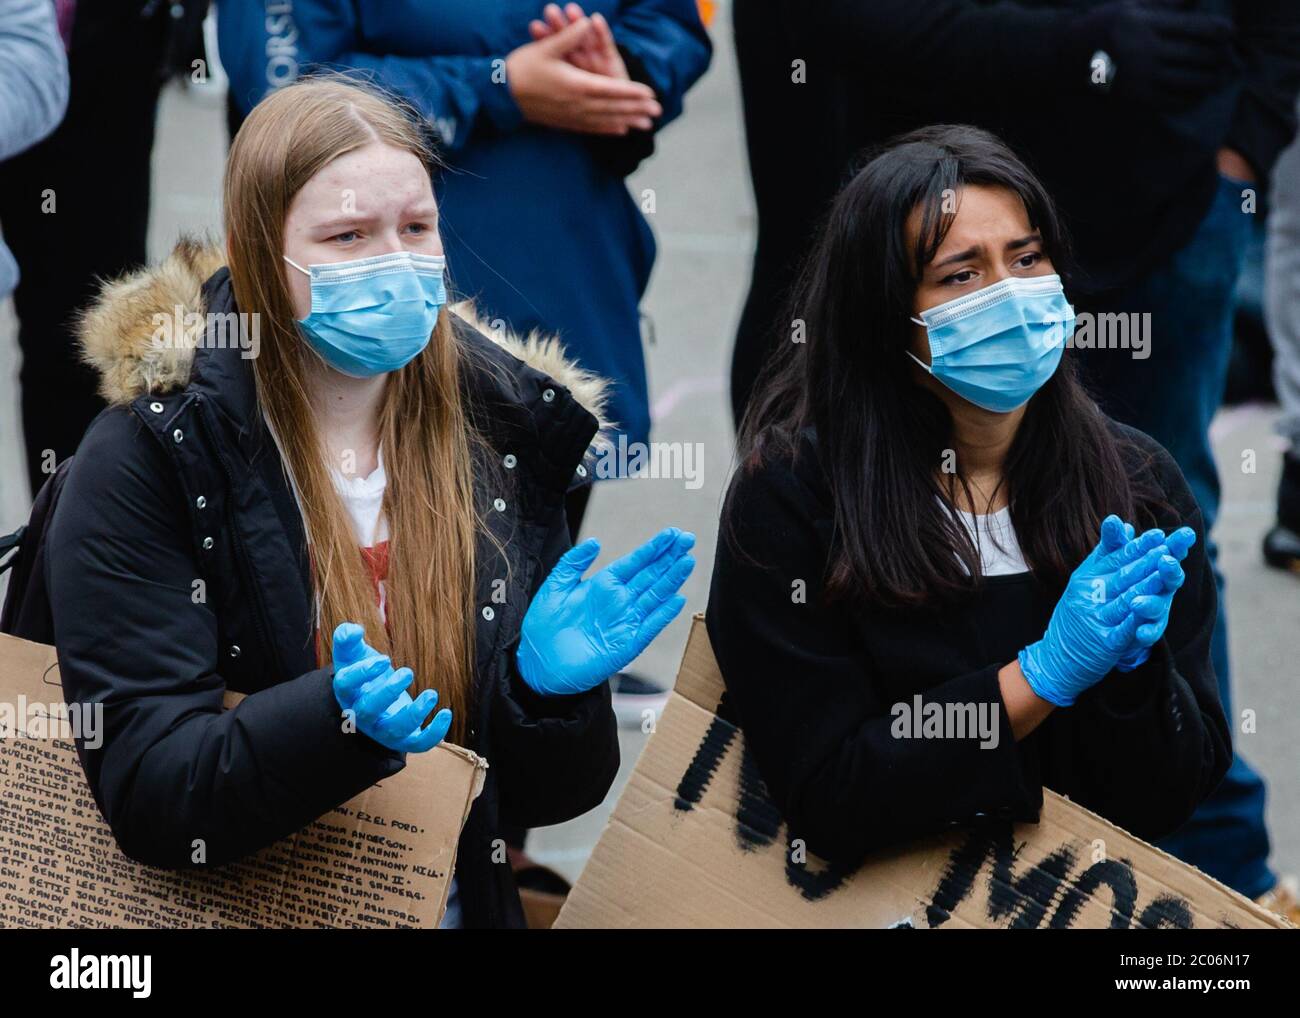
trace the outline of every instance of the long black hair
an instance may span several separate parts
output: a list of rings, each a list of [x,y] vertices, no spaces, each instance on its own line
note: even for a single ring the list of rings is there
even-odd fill
[[[835,199],[793,294],[789,311],[792,330],[801,322],[800,342],[785,341],[769,363],[741,427],[738,452],[741,470],[754,472],[771,456],[795,457],[805,430],[815,431],[817,455],[833,495],[835,540],[825,584],[828,598],[861,598],[880,605],[916,606],[970,592],[981,580],[979,551],[956,515],[950,489],[939,481],[939,467],[952,443],[952,418],[944,402],[913,379],[908,349],[914,295],[925,266],[932,260],[954,218],[944,202],[966,184],[1002,187],[1018,195],[1056,270],[1068,277],[1069,251],[1063,226],[1045,187],[998,138],[979,128],[939,124],[897,138],[872,157]],[[1151,506],[1162,500],[1128,476],[1118,434],[1082,387],[1068,349],[1054,375],[1031,399],[1004,466],[1013,526],[1027,565],[1044,582],[1060,585],[1097,543],[1101,519],[1113,512],[1140,528],[1155,525]],[[915,209],[921,214],[918,235],[910,243],[906,224]],[[966,484],[959,463],[956,482]]]

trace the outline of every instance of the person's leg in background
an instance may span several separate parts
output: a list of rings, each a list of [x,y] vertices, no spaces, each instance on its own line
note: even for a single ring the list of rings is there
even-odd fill
[[[1209,425],[1221,401],[1231,347],[1235,288],[1251,230],[1249,214],[1243,212],[1241,191],[1250,185],[1222,178],[1214,201],[1193,238],[1167,262],[1130,287],[1080,302],[1079,309],[1095,313],[1150,313],[1149,357],[1135,360],[1130,349],[1081,350],[1083,367],[1094,395],[1112,417],[1148,433],[1168,449],[1182,469],[1201,508],[1207,534],[1211,532],[1219,505],[1220,486],[1209,438]],[[1249,897],[1256,898],[1271,890],[1277,879],[1268,866],[1269,840],[1264,817],[1265,789],[1262,779],[1236,754],[1227,776],[1186,825],[1158,845]],[[1223,577],[1215,565],[1220,612],[1212,640],[1212,658],[1229,727],[1237,730],[1231,695]],[[1213,564],[1218,552],[1211,539],[1208,548]]]
[[[1263,553],[1268,564],[1300,573],[1300,137],[1280,155],[1274,171],[1265,254],[1265,319],[1274,354],[1273,367],[1274,386],[1281,411],[1277,429],[1290,444],[1283,457],[1283,470],[1278,492],[1277,522],[1264,538]]]
[[[780,264],[789,253],[770,251],[770,244],[765,243],[763,209],[759,209],[757,218],[759,227],[749,287],[736,335],[731,364],[730,391],[734,426],[738,429],[761,367],[773,344],[772,330],[779,308]],[[769,115],[773,107],[771,91],[775,86],[775,79],[765,64],[768,45],[766,38],[770,16],[751,0],[740,0],[732,5],[732,22],[745,121],[748,160],[752,177],[763,163],[781,155],[770,151],[757,118],[761,115]]]
[[[154,124],[167,23],[163,17],[141,20],[139,3],[120,2],[77,5],[69,54],[71,90],[68,112],[61,126],[41,144],[0,166],[0,227],[19,265],[22,278],[14,295],[21,351],[22,417],[31,491],[34,495],[55,465],[73,454],[87,425],[102,408],[94,373],[79,361],[74,316],[93,295],[101,279],[118,275],[145,262]]]
[[[762,368],[777,346],[773,326],[781,310],[779,292],[770,285],[771,279],[778,278],[777,272],[783,259],[773,259],[760,249],[755,254],[750,286],[736,335],[731,367],[730,391],[734,427],[739,428]]]
[[[1264,254],[1269,215],[1253,215],[1241,274],[1236,284],[1233,345],[1227,374],[1223,403],[1224,407],[1259,402],[1273,402],[1275,398],[1271,379],[1273,355],[1265,323],[1264,302]]]
[[[786,5],[764,0],[732,0],[732,19],[744,121],[747,162],[755,202],[756,236],[750,282],[737,331],[730,369],[730,389],[733,423],[738,429],[767,361],[792,333],[786,303],[826,208],[845,180],[848,155],[838,149],[835,105],[844,101],[832,75],[810,75],[807,81],[791,82],[791,58],[808,56],[791,35]],[[791,158],[789,124],[800,125],[799,157]]]

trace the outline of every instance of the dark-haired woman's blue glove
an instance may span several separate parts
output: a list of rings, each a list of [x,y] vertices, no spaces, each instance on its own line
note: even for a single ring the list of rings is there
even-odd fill
[[[1157,571],[1134,588],[1135,595],[1131,602],[1131,611],[1140,620],[1132,642],[1115,666],[1121,671],[1131,671],[1146,661],[1152,647],[1163,635],[1167,625],[1174,595],[1184,582],[1185,575],[1180,563],[1196,540],[1196,532],[1189,527],[1182,527],[1169,535],[1166,541],[1169,553],[1160,559]]]
[[[333,637],[334,695],[344,713],[352,719],[356,729],[387,748],[400,752],[425,752],[440,743],[450,729],[452,715],[449,709],[440,710],[427,727],[421,726],[437,703],[437,693],[427,689],[413,699],[406,690],[415,679],[410,668],[393,669],[390,660],[365,643],[363,627],[355,623],[342,623],[336,629]]]
[[[530,688],[542,695],[576,694],[593,688],[630,664],[679,613],[686,600],[677,592],[694,567],[694,559],[687,554],[695,542],[694,535],[669,527],[640,547],[584,581],[582,575],[600,553],[599,543],[590,539],[573,548],[560,559],[531,602],[524,619],[517,661],[521,677]]]
[[[1017,658],[1027,681],[1037,695],[1058,706],[1071,706],[1079,694],[1098,682],[1115,667],[1133,643],[1142,621],[1131,609],[1136,598],[1155,595],[1153,589],[1139,585],[1158,571],[1160,561],[1170,553],[1163,532],[1156,528],[1130,540],[1125,524],[1112,514],[1103,521],[1100,542],[1073,573],[1053,613],[1044,637],[1022,650]]]

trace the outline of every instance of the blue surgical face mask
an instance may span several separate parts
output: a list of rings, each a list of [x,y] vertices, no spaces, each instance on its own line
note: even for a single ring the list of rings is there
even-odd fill
[[[297,322],[306,341],[329,366],[351,377],[371,377],[400,369],[426,348],[446,298],[444,279],[445,258],[402,251],[367,258],[302,267],[284,255],[286,262],[310,277],[311,307],[308,316]]]
[[[921,312],[921,319],[910,319],[927,329],[931,358],[928,367],[908,351],[909,356],[951,390],[976,405],[993,412],[1007,413],[1025,404],[1056,371],[1066,344],[1074,332],[1075,312],[1065,297],[1059,275],[1011,277]]]

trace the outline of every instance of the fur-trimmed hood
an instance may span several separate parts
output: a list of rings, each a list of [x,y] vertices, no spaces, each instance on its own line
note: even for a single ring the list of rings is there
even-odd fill
[[[162,394],[184,388],[190,379],[191,367],[202,324],[204,283],[225,264],[225,251],[218,245],[184,237],[161,263],[105,283],[96,301],[81,315],[78,326],[83,359],[100,374],[99,394],[111,405],[125,405],[146,394]],[[461,302],[449,310],[506,352],[567,388],[576,400],[597,419],[602,436],[614,425],[606,417],[609,384],[604,378],[582,368],[567,356],[559,339],[535,331],[524,337],[510,331],[487,329],[470,302]],[[163,343],[156,340],[160,320],[185,322],[184,316],[190,314],[193,324],[185,323],[181,340]]]

